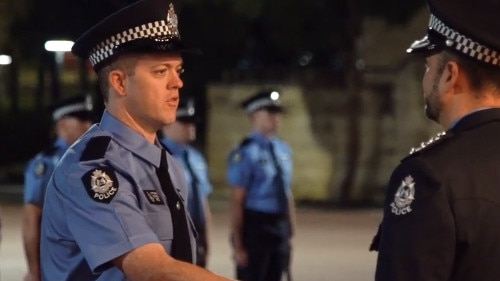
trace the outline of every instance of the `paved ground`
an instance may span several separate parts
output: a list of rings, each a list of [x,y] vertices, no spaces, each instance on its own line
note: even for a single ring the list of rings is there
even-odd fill
[[[293,267],[293,273],[294,281],[356,281],[373,280],[373,275],[376,255],[367,250],[369,243],[381,217],[381,210],[319,210],[308,208],[299,208],[298,213],[298,228],[295,240],[295,249]],[[21,205],[13,203],[2,203],[0,210],[3,226],[3,238],[0,249],[0,273],[1,281],[20,281],[25,271],[25,263],[22,249],[20,228],[21,218]],[[214,209],[213,247],[208,269],[226,276],[232,276],[233,271],[228,240],[229,218],[226,206],[222,204]]]

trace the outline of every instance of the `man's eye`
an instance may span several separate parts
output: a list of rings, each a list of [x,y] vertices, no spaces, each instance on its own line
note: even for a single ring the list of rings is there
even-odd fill
[[[167,69],[158,69],[160,70],[156,70],[155,73],[158,74],[165,74],[167,71]]]
[[[185,69],[183,68],[181,68],[177,70],[177,72],[179,75],[184,73]]]

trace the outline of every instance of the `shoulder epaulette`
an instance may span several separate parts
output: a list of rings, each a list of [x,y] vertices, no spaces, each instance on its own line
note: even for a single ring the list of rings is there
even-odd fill
[[[173,154],[169,148],[165,145],[161,144],[162,148],[166,151],[167,151],[168,154],[173,155]]]
[[[409,154],[409,155],[413,155],[430,148],[440,143],[449,138],[453,134],[445,132],[441,132],[436,135],[437,136],[431,137],[428,141],[420,143],[420,146],[414,147],[410,149]]]
[[[53,145],[50,146],[45,149],[44,149],[42,153],[47,156],[50,156],[55,154],[57,150],[57,146]]]
[[[243,147],[248,145],[252,142],[252,138],[248,137],[247,137],[243,139],[240,144],[240,147]]]
[[[93,138],[89,140],[86,147],[83,152],[81,156],[80,161],[84,161],[95,160],[103,158],[107,150],[109,144],[111,140],[111,136],[99,136]]]

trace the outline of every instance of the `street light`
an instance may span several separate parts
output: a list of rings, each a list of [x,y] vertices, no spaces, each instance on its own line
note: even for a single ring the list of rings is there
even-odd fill
[[[60,76],[60,70],[62,65],[64,61],[64,56],[65,52],[71,51],[71,49],[74,43],[73,41],[63,40],[49,40],[44,43],[45,50],[54,53],[54,58],[50,65],[50,69],[52,81],[52,97],[54,102],[59,99],[61,95]]]
[[[55,58],[58,65],[59,67],[62,63],[64,58],[64,53],[67,52],[71,51],[71,49],[74,43],[73,41],[63,40],[48,40],[50,41],[46,41],[44,45],[46,51],[55,52]]]
[[[10,65],[12,63],[12,59],[11,56],[2,54],[0,54],[0,65]]]

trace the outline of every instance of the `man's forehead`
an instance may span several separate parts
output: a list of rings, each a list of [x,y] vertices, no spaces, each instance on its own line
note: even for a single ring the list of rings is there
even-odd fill
[[[175,65],[179,65],[183,63],[183,61],[182,56],[178,53],[146,53],[144,54],[139,54],[135,55],[137,60],[137,61],[146,63],[157,64]]]

